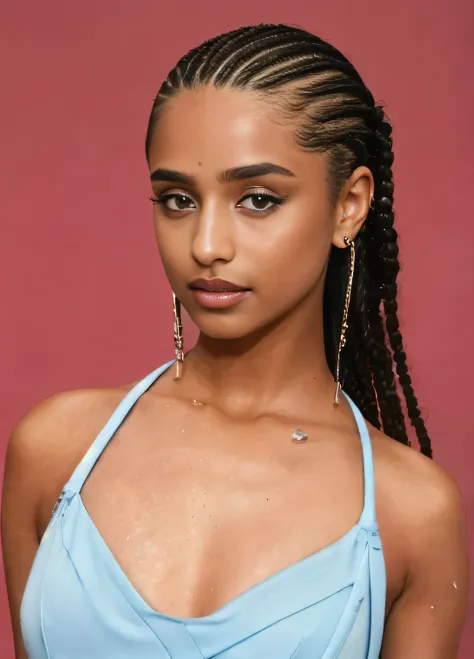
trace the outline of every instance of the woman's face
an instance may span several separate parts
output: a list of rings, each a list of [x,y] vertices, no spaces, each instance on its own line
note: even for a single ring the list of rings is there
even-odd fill
[[[154,222],[158,246],[167,276],[174,292],[202,332],[214,338],[241,338],[293,312],[304,300],[318,304],[330,247],[334,239],[335,225],[330,209],[324,156],[306,152],[296,144],[292,133],[294,128],[278,116],[270,105],[245,92],[205,88],[197,91],[183,91],[167,103],[155,127],[149,155],[149,163],[153,196],[161,202],[154,205]]]

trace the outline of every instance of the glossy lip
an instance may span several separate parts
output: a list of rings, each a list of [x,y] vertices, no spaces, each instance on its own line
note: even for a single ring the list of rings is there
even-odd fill
[[[204,290],[200,287],[191,289],[194,296],[197,301],[202,307],[210,309],[225,309],[236,304],[249,294],[249,290],[242,289],[231,291],[232,290],[222,291],[212,291]]]
[[[236,293],[249,291],[249,289],[219,278],[209,279],[200,278],[195,280],[189,284],[189,289],[196,291],[206,291],[207,293],[216,294]]]

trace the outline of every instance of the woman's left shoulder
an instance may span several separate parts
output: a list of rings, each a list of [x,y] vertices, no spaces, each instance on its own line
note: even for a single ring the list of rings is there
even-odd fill
[[[416,656],[433,656],[454,657],[465,617],[469,591],[469,560],[466,511],[460,490],[453,476],[437,462],[421,454],[416,449],[401,444],[377,431],[371,431],[375,470],[375,489],[376,509],[388,578],[387,591],[390,610],[384,634],[384,655],[403,656],[415,652]]]
[[[463,498],[459,487],[454,477],[434,459],[426,457],[415,448],[400,443],[374,428],[370,428],[374,459],[376,488],[378,483],[381,497],[387,496],[392,502],[399,502],[394,508],[407,522],[416,524],[419,530],[424,527],[444,520],[458,518],[461,523],[465,515]]]

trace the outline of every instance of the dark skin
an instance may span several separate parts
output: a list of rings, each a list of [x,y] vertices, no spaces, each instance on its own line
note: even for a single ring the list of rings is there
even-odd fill
[[[246,93],[207,89],[183,92],[170,101],[156,127],[150,154],[150,174],[165,169],[187,175],[187,182],[175,182],[169,173],[152,182],[153,197],[175,194],[153,208],[158,246],[170,284],[201,332],[197,345],[186,357],[182,380],[174,382],[172,370],[165,373],[140,400],[108,446],[81,492],[87,510],[136,590],[155,609],[172,616],[199,617],[215,611],[258,582],[341,538],[359,520],[363,499],[361,444],[354,419],[346,400],[334,407],[334,382],[325,360],[322,324],[322,293],[330,245],[344,248],[344,235],[354,239],[366,218],[374,183],[369,169],[360,166],[343,187],[335,208],[329,206],[325,156],[305,152],[294,142],[291,125],[280,118],[274,108]],[[465,612],[468,574],[464,507],[456,485],[440,466],[370,427],[375,463],[376,506],[387,571],[386,625],[382,653],[383,659],[455,659]],[[9,445],[4,487],[2,518],[3,547],[17,658],[26,658],[19,629],[19,609],[28,573],[56,498],[84,453],[133,383],[113,389],[63,392],[39,403],[16,425]],[[197,277],[220,277],[252,289],[238,304],[222,312],[201,307],[187,285]],[[292,172],[259,174],[236,180],[225,180],[223,171],[261,163],[273,163]],[[302,446],[291,443],[291,431],[302,427],[310,438]]]

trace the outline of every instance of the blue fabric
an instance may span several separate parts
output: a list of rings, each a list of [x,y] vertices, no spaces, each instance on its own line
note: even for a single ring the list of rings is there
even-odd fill
[[[355,416],[362,443],[364,466],[364,506],[359,522],[338,541],[265,579],[211,614],[200,618],[171,617],[154,610],[142,599],[118,564],[83,505],[81,489],[95,463],[121,423],[138,399],[173,362],[169,362],[149,374],[126,395],[99,434],[67,483],[38,549],[29,577],[21,606],[21,626],[29,659],[212,659],[377,659],[380,653],[384,622],[386,583],[384,559],[375,515],[373,459],[370,438],[364,419],[355,404],[346,396]]]

